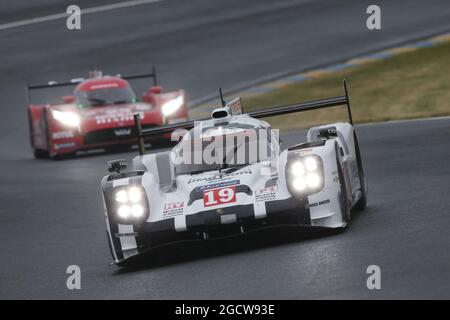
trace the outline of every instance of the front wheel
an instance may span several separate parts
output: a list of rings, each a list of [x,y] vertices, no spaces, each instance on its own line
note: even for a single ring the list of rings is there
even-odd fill
[[[343,170],[338,158],[339,157],[336,157],[338,172],[339,179],[340,183],[339,197],[341,210],[342,214],[342,220],[344,224],[342,228],[344,229],[349,223],[351,217],[350,212],[350,208],[348,199],[348,195],[347,191],[346,182]]]
[[[32,119],[30,111],[28,111],[29,134],[30,146],[31,144],[32,151],[34,158],[39,159],[48,158],[49,156],[48,152],[45,150],[35,148],[34,143],[34,132],[33,128]]]
[[[44,159],[49,158],[49,155],[47,151],[39,149],[35,149],[33,148],[32,150],[34,158],[39,159]]]

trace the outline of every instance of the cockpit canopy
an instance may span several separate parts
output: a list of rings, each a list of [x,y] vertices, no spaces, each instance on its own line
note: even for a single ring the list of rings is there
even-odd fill
[[[270,160],[275,153],[279,152],[279,146],[278,135],[273,133],[270,128],[256,127],[250,124],[228,123],[224,126],[205,128],[203,129],[195,128],[191,130],[185,135],[180,143],[174,148],[175,154],[175,171],[176,175],[187,174],[191,174],[233,167],[244,167],[258,162]]]
[[[100,107],[100,106],[132,103],[136,102],[136,96],[133,90],[130,86],[127,81],[116,77],[106,77],[99,79],[91,79],[83,82],[78,85],[75,90],[75,94],[76,104],[82,108],[95,107]]]

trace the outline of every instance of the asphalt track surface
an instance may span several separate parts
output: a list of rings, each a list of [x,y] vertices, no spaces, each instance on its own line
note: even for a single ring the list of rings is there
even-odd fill
[[[67,31],[63,20],[0,31],[0,95],[2,103],[0,121],[0,298],[116,298],[183,299],[314,298],[450,298],[450,223],[449,212],[450,168],[447,162],[450,156],[450,118],[367,125],[357,127],[370,189],[368,209],[355,217],[349,229],[339,234],[313,234],[305,232],[277,230],[231,240],[163,250],[135,269],[122,269],[107,265],[111,260],[107,246],[99,183],[106,170],[106,161],[112,158],[131,158],[133,154],[103,154],[60,161],[34,160],[29,149],[23,84],[26,79],[34,81],[77,77],[95,65],[110,72],[137,72],[155,64],[161,72],[160,81],[168,88],[185,88],[191,99],[197,99],[213,93],[218,87],[231,88],[270,75],[315,67],[450,29],[450,3],[446,0],[424,1],[378,1],[383,9],[383,31],[371,32],[365,28],[367,1],[221,1],[201,0],[188,2],[169,0],[154,4],[83,16],[82,31]],[[373,264],[380,266],[382,271],[382,290],[369,291],[366,287],[366,267]],[[69,291],[66,287],[66,268],[74,263],[82,269],[82,290]],[[29,17],[29,13],[13,5],[14,1],[9,1],[6,22]],[[56,1],[47,0],[45,8],[35,8],[33,12],[48,14],[54,13]],[[303,131],[283,135],[287,144],[303,139]]]

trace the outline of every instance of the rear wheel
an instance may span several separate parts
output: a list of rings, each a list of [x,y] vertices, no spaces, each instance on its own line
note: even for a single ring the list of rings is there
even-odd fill
[[[367,189],[365,177],[362,162],[360,151],[356,135],[356,133],[354,133],[355,148],[359,179],[360,182],[362,195],[353,208],[354,211],[362,211],[366,208],[367,204]]]

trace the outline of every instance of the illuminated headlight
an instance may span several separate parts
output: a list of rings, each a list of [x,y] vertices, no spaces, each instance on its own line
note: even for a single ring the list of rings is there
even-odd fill
[[[127,224],[141,223],[145,221],[148,216],[149,212],[148,203],[143,187],[136,185],[126,186],[117,188],[113,194],[114,206],[116,215],[120,222]]]
[[[292,164],[290,172],[291,174],[297,177],[298,176],[300,177],[304,175],[304,171],[305,171],[303,162],[301,161],[296,161],[293,163]]]
[[[322,161],[319,156],[315,155],[304,156],[300,156],[297,154],[293,153],[289,155],[288,162],[286,169],[286,179],[289,191],[296,196],[306,196],[320,191],[323,187],[324,181],[323,166]]]
[[[301,192],[305,190],[306,186],[306,182],[304,178],[302,177],[295,177],[292,182],[292,186],[295,191]]]
[[[76,113],[68,111],[64,111],[52,110],[52,114],[54,119],[60,122],[65,125],[72,127],[78,127],[80,124],[80,118]]]
[[[308,171],[312,172],[316,171],[318,166],[317,163],[317,159],[316,161],[315,157],[309,156],[311,157],[306,157],[304,160],[305,165]]]
[[[169,116],[176,112],[184,103],[184,97],[181,95],[177,97],[177,98],[167,102],[162,106],[162,112],[165,117]]]
[[[131,212],[131,208],[127,205],[123,205],[119,207],[118,208],[117,213],[120,218],[126,219],[130,217]]]
[[[307,186],[313,189],[314,189],[320,186],[321,182],[321,179],[317,173],[311,173],[306,176],[306,182]]]
[[[120,203],[127,203],[128,201],[128,193],[127,191],[123,189],[124,190],[119,190],[115,195],[115,200]]]
[[[131,207],[131,215],[135,218],[140,218],[144,216],[144,210],[143,206],[139,204],[136,204]]]
[[[128,199],[133,203],[137,203],[141,201],[142,199],[142,191],[140,188],[136,187],[133,187],[128,190]]]

